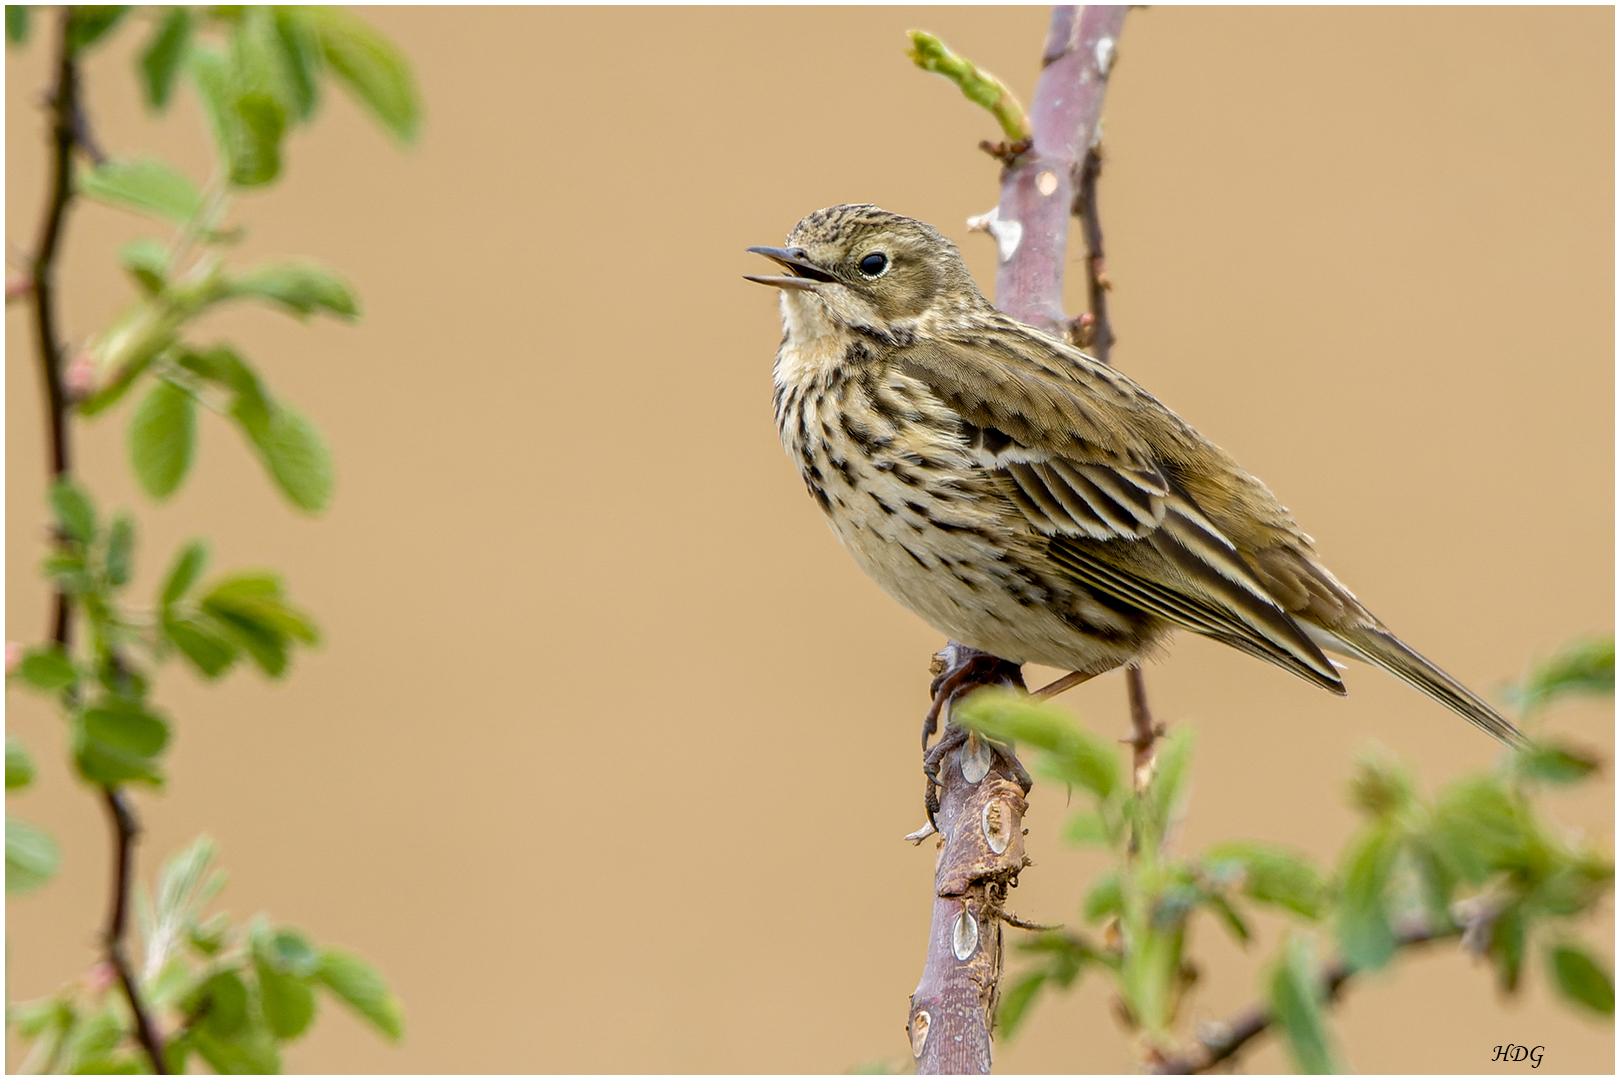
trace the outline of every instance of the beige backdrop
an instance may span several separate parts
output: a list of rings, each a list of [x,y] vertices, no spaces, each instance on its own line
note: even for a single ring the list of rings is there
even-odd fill
[[[223,423],[205,422],[200,466],[172,504],[153,508],[134,490],[122,452],[127,411],[78,427],[85,476],[103,499],[140,510],[143,594],[183,537],[210,536],[219,566],[280,566],[328,638],[283,684],[240,673],[218,690],[171,670],[159,690],[180,720],[170,793],[143,797],[142,873],[204,829],[221,841],[232,912],[266,911],[375,958],[407,1003],[408,1040],[390,1050],[344,1015],[324,1019],[288,1059],[300,1071],[836,1071],[879,1059],[909,1065],[902,1024],[922,958],[933,854],[899,841],[921,818],[917,732],[936,634],[862,577],[828,532],[777,443],[769,407],[776,295],[740,279],[802,214],[837,201],[871,201],[939,224],[988,284],[993,250],[963,222],[994,204],[997,168],[974,145],[996,133],[989,118],[904,58],[904,29],[928,27],[1030,96],[1047,16],[1044,9],[415,9],[369,10],[417,63],[428,114],[419,146],[398,153],[340,96],[290,144],[286,181],[237,205],[249,256],[292,252],[328,260],[359,283],[367,317],[354,329],[241,310],[215,318],[328,433],[341,471],[336,502],[318,522],[288,511]],[[1107,107],[1104,204],[1121,366],[1234,453],[1291,507],[1339,575],[1406,638],[1486,693],[1571,636],[1613,626],[1613,15],[1611,9],[1151,9],[1130,14]],[[1356,754],[1376,742],[1411,760],[1429,785],[1494,759],[1490,740],[1379,671],[1355,669],[1344,701],[1228,649],[1184,637],[1148,679],[1158,712],[1199,732],[1188,845],[1248,834],[1331,855],[1355,826],[1342,794]],[[1545,1044],[1545,1071],[1610,1071],[1613,1029],[1555,1007],[1538,966],[1522,1000],[1499,1000],[1487,969],[1441,951],[1356,985],[1336,1021],[1350,1060],[1363,1071],[1489,1071],[1497,1043]],[[60,879],[8,908],[9,995],[45,994],[93,959],[108,849],[97,806],[66,777],[58,724],[38,703],[13,694],[8,722],[43,762],[40,788],[12,802],[62,840]],[[7,312],[7,637],[43,633],[40,399],[25,313]],[[194,100],[151,122],[133,97],[134,26],[88,63],[88,100],[101,140],[115,153],[160,152],[203,176],[208,161]],[[1132,1061],[1099,981],[1041,1005],[1026,1034],[996,1051],[1006,1071],[1115,1071]],[[83,341],[128,295],[110,254],[145,225],[86,205],[71,218],[63,279],[67,332]],[[42,198],[41,46],[8,54],[6,240],[31,244]],[[1102,856],[1058,844],[1066,797],[1047,784],[1035,792],[1019,914],[1069,921]],[[1247,1003],[1279,928],[1243,955],[1203,921],[1192,944],[1206,974],[1190,1013],[1215,1019]],[[1111,675],[1063,699],[1099,732],[1124,731],[1123,688]],[[1609,770],[1597,790],[1553,800],[1562,821],[1612,843]],[[1561,707],[1547,726],[1611,754],[1611,708]],[[1589,934],[1612,951],[1609,908]],[[1286,1065],[1270,1044],[1248,1066]]]

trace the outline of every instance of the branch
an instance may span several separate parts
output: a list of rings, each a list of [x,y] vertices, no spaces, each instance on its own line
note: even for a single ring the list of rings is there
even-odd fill
[[[1022,822],[1029,777],[1010,750],[994,746],[947,724],[946,732],[925,758],[930,812],[941,836],[927,958],[907,1022],[918,1074],[989,1073],[991,1065],[990,1031],[999,992],[1004,897],[1025,865]],[[997,301],[1002,311],[1042,329],[1065,334],[1062,293],[1068,220],[1080,163],[1095,137],[1108,75],[1126,8],[1122,6],[1055,6],[1043,52],[1043,68],[1029,115],[1030,144],[1007,148],[999,206],[984,222],[998,242]],[[943,652],[929,717],[948,716],[951,700],[986,683],[1024,687],[1016,666],[951,641]],[[1023,129],[1003,118],[1003,129],[1011,138]],[[934,780],[943,788],[935,810]]]
[[[1233,1056],[1253,1039],[1266,1031],[1274,1023],[1270,1008],[1257,1004],[1235,1015],[1227,1021],[1209,1025],[1209,1033],[1201,1034],[1193,1047],[1156,1062],[1149,1071],[1166,1074],[1190,1074],[1207,1072]],[[1396,947],[1403,949],[1458,936],[1462,931],[1452,928],[1435,929],[1426,925],[1409,928],[1397,934]],[[1357,971],[1341,958],[1324,968],[1321,976],[1324,995],[1330,1001],[1336,1001],[1344,985]]]
[[[50,121],[50,192],[31,268],[31,298],[45,395],[53,479],[70,475],[72,466],[68,425],[70,402],[63,383],[63,351],[56,307],[55,272],[68,210],[73,197],[73,152],[79,146],[98,158],[101,152],[92,145],[80,101],[79,71],[70,42],[72,8],[64,7],[60,14],[55,83],[48,100]],[[156,1074],[167,1073],[160,1043],[132,973],[125,949],[128,902],[132,874],[133,846],[140,828],[119,787],[108,785],[101,790],[114,828],[115,845],[111,903],[103,942],[109,963],[115,968],[133,1014],[135,1033]],[[70,600],[64,591],[55,591],[52,639],[65,649],[70,643],[72,629]]]
[[[1096,191],[1102,165],[1101,149],[1095,144],[1087,152],[1080,171],[1073,214],[1080,219],[1082,234],[1087,250],[1088,311],[1082,316],[1074,336],[1076,344],[1104,364],[1110,364],[1111,347],[1115,340],[1107,313],[1107,292],[1112,286],[1106,272],[1101,225]]]
[[[1000,203],[987,225],[998,242],[997,304],[1004,312],[1054,335],[1065,337],[1069,325],[1062,312],[1062,289],[1069,217],[1084,157],[1094,143],[1108,76],[1115,58],[1126,6],[1055,6],[1043,52],[1043,65],[1031,111],[1032,145],[1002,172]]]

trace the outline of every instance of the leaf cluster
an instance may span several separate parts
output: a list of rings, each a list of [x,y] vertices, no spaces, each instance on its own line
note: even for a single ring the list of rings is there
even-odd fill
[[[1319,952],[1333,950],[1341,974],[1380,969],[1409,941],[1451,937],[1490,959],[1504,993],[1522,986],[1525,958],[1539,941],[1547,974],[1560,994],[1579,1009],[1613,1015],[1613,977],[1572,934],[1573,921],[1594,909],[1613,886],[1613,858],[1560,830],[1534,803],[1547,787],[1578,782],[1596,771],[1596,759],[1575,748],[1544,742],[1507,757],[1492,771],[1458,777],[1426,800],[1407,770],[1375,756],[1363,761],[1350,788],[1363,820],[1330,871],[1282,845],[1233,839],[1192,855],[1177,851],[1176,827],[1184,811],[1191,754],[1190,731],[1181,728],[1159,744],[1151,773],[1137,790],[1120,747],[1086,731],[1060,710],[1007,691],[982,690],[957,708],[957,721],[994,739],[1018,740],[1036,749],[1034,770],[1088,796],[1062,828],[1066,841],[1113,851],[1113,867],[1091,882],[1079,909],[1092,934],[1060,929],[1036,934],[1018,947],[1028,960],[1001,998],[998,1021],[1009,1035],[1019,1029],[1044,991],[1068,988],[1090,970],[1113,982],[1123,1014],[1156,1053],[1170,1054],[1183,998],[1198,976],[1188,951],[1193,915],[1203,911],[1243,947],[1254,942],[1253,915],[1261,907],[1280,911],[1291,922],[1258,990],[1302,1071],[1337,1072],[1343,1065],[1324,1012],[1329,990]],[[1584,641],[1537,671],[1591,670],[1579,657],[1602,652]],[[1564,693],[1590,690],[1590,678],[1563,679]]]
[[[317,944],[296,928],[274,924],[262,914],[237,924],[224,912],[207,914],[208,906],[225,884],[225,873],[214,868],[215,846],[204,836],[165,863],[153,895],[137,895],[143,959],[140,976],[145,1000],[160,1031],[170,1033],[163,1044],[168,1071],[183,1073],[194,1054],[216,1073],[279,1073],[282,1045],[303,1035],[316,1016],[320,994],[338,1000],[391,1041],[398,1041],[404,1032],[401,1006],[373,966],[350,952]],[[12,1020],[32,1045],[22,1071],[87,1072],[138,1072],[146,1064],[134,1048],[129,1013],[105,969],[98,969],[54,995],[12,1007]]]

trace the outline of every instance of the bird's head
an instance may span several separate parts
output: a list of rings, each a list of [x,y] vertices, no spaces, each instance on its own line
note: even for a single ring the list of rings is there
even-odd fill
[[[988,305],[966,269],[956,246],[927,223],[888,212],[867,203],[832,206],[806,216],[789,234],[785,248],[754,247],[747,250],[770,257],[788,273],[771,276],[747,275],[747,279],[784,290],[783,316],[809,330],[819,321],[886,332],[916,323],[927,314]]]

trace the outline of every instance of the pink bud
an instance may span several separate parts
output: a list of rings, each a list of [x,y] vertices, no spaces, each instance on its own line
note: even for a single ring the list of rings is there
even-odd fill
[[[86,983],[89,990],[94,994],[102,993],[112,987],[118,978],[116,969],[109,962],[103,961],[94,965],[86,975]]]
[[[7,274],[5,286],[5,296],[7,301],[30,294],[33,289],[33,279],[27,274]]]
[[[8,640],[5,643],[5,671],[7,675],[13,673],[22,658],[24,650],[23,646],[20,642]]]
[[[68,364],[63,374],[64,384],[70,395],[77,399],[90,396],[95,389],[96,369],[95,361],[87,352],[80,352]]]

